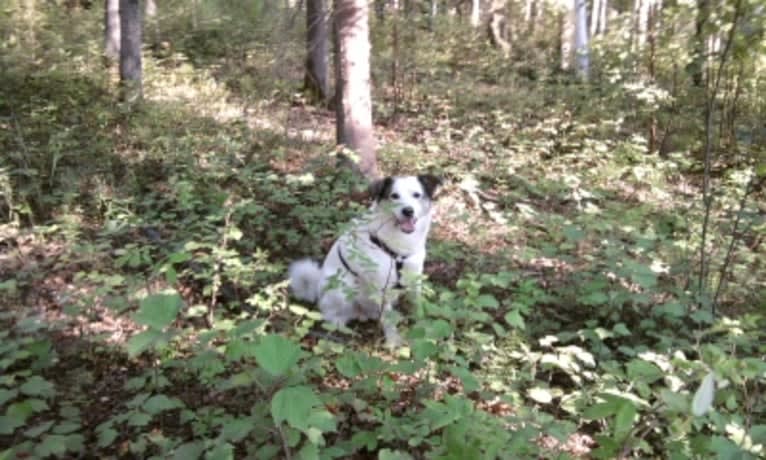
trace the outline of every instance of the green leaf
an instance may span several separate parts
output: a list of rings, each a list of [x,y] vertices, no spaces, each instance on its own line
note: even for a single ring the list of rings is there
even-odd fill
[[[628,436],[633,426],[635,418],[637,414],[637,410],[633,403],[627,400],[626,399],[616,413],[614,429],[616,439],[621,440]]]
[[[709,372],[703,379],[699,387],[695,393],[692,402],[692,414],[696,416],[701,416],[708,412],[712,407],[715,391],[715,377],[713,372]]]
[[[300,356],[301,349],[297,344],[279,335],[268,335],[263,338],[255,348],[255,356],[259,365],[270,374],[276,377],[284,374],[296,365]]]
[[[15,389],[0,389],[0,406],[4,405],[7,402],[17,397],[18,393],[19,393],[17,389],[13,388]]]
[[[153,329],[149,329],[147,330],[135,335],[128,340],[126,346],[129,356],[134,357],[140,354],[144,351],[152,347],[156,344],[160,344],[165,342],[165,334],[159,330]]]
[[[146,413],[142,412],[133,412],[128,419],[127,423],[131,426],[145,426],[152,420],[152,416]]]
[[[590,420],[594,420],[601,419],[608,417],[615,414],[619,409],[621,404],[617,403],[614,401],[610,401],[606,402],[601,402],[587,408],[583,413],[583,418]]]
[[[234,460],[234,447],[229,443],[223,443],[217,445],[204,456],[208,460]]]
[[[361,374],[362,370],[354,354],[350,353],[347,353],[337,360],[335,364],[338,371],[345,377],[349,378],[353,378]]]
[[[238,442],[245,438],[254,428],[254,424],[252,419],[248,417],[244,418],[238,418],[226,421],[223,426],[222,431],[222,436],[226,441]]]
[[[290,425],[299,429],[304,429],[308,428],[307,420],[314,408],[321,405],[321,401],[310,387],[306,386],[294,386],[281,389],[273,396],[271,403],[271,412],[276,424],[286,421]]]
[[[158,394],[145,401],[142,407],[147,413],[154,415],[164,411],[180,408],[184,408],[184,404],[177,398],[169,398],[163,394]]]
[[[110,446],[118,436],[118,432],[111,428],[107,428],[100,431],[98,435],[98,440],[97,442],[98,446],[104,448]]]
[[[489,294],[482,294],[477,297],[476,301],[476,305],[481,308],[486,308],[495,309],[499,307],[499,303],[493,295]]]
[[[2,415],[0,418],[0,435],[9,435],[13,434],[16,429],[24,425],[26,419],[17,415],[10,416],[8,415]]]
[[[61,456],[66,453],[68,449],[67,446],[68,437],[63,435],[57,435],[45,435],[40,443],[35,448],[35,453],[41,457],[45,457],[53,455],[56,456]]]
[[[25,383],[21,385],[20,389],[21,393],[31,396],[51,397],[55,394],[54,385],[46,380],[39,376],[35,375],[27,380]]]
[[[673,391],[668,389],[661,389],[660,392],[660,397],[663,402],[667,405],[670,411],[683,413],[687,413],[689,409],[689,402],[687,396]]]
[[[585,237],[585,233],[579,228],[575,226],[571,225],[565,225],[563,228],[563,233],[566,239],[572,242],[577,242],[581,240]]]
[[[150,295],[141,300],[138,312],[134,315],[133,319],[138,323],[149,327],[156,330],[161,330],[168,326],[175,320],[182,305],[182,300],[178,293],[174,292],[157,294]]]
[[[517,329],[524,330],[525,328],[525,322],[523,317],[518,309],[515,309],[508,312],[504,317],[505,321],[511,326]]]
[[[310,443],[306,443],[303,447],[298,453],[296,458],[299,460],[319,460],[319,450],[316,444]]]
[[[634,359],[629,362],[626,365],[627,374],[630,380],[637,381],[641,381],[650,384],[664,377],[664,373],[655,365],[642,359]]]
[[[463,390],[467,393],[469,393],[480,389],[480,384],[474,374],[467,369],[463,367],[453,366],[449,369],[452,374],[456,376],[460,379],[463,386]]]
[[[412,456],[405,452],[397,450],[393,451],[389,449],[381,449],[378,454],[378,460],[412,460]]]
[[[179,446],[174,450],[172,460],[195,460],[199,458],[202,454],[204,450],[204,443],[198,441],[194,441],[183,444]]]
[[[48,431],[55,422],[53,421],[49,421],[40,424],[35,427],[28,429],[24,432],[24,435],[29,438],[37,438],[42,434]]]

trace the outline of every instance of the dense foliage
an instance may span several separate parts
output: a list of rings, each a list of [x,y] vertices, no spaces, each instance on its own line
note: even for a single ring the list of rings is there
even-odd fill
[[[0,304],[0,458],[54,457],[479,459],[490,458],[760,458],[766,451],[766,258],[763,22],[757,22],[758,1],[726,2],[706,27],[725,33],[738,23],[729,54],[712,65],[716,87],[695,87],[683,64],[692,61],[692,4],[666,6],[648,76],[648,51],[635,48],[626,37],[630,8],[592,48],[593,74],[587,84],[556,69],[555,35],[548,26],[529,36],[517,32],[510,58],[492,49],[486,38],[453,16],[404,15],[373,23],[374,102],[383,172],[436,171],[446,178],[426,263],[429,280],[420,302],[406,307],[399,321],[409,345],[392,353],[382,348],[379,328],[369,323],[338,331],[322,323],[318,312],[287,297],[284,269],[292,258],[321,255],[347,220],[364,208],[356,177],[336,168],[332,112],[308,105],[299,91],[302,81],[302,13],[273,3],[220,1],[161,2],[156,24],[147,24],[143,102],[139,108],[118,103],[114,70],[102,67],[100,6],[67,8],[79,2],[11,2],[0,19]],[[393,28],[411,46],[391,47]]]

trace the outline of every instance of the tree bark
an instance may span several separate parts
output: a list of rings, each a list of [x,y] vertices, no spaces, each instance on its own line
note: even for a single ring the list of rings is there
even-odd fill
[[[355,151],[359,158],[355,168],[367,178],[376,178],[378,174],[376,151],[376,144],[373,131],[370,74],[370,43],[369,39],[368,6],[367,0],[335,0],[334,25],[336,47],[335,54],[336,84],[336,126],[337,142]]]
[[[472,6],[471,11],[470,22],[473,27],[478,27],[480,24],[481,11],[480,4],[480,0],[472,0]]]
[[[511,42],[511,34],[509,22],[506,16],[506,2],[503,0],[493,0],[490,10],[490,14],[488,24],[488,32],[490,41],[493,45],[501,50],[506,57],[510,56],[512,47]]]
[[[120,27],[119,0],[105,0],[104,25],[104,55],[108,63],[117,62],[120,56]]]
[[[587,9],[587,0],[573,0],[575,11],[575,26],[574,47],[576,55],[576,73],[581,79],[587,81],[589,77],[589,63],[590,65],[588,42]]]
[[[567,71],[571,68],[575,49],[574,45],[575,29],[575,8],[574,2],[577,0],[571,0],[563,3],[564,10],[559,13],[560,60],[560,66],[562,70]]]
[[[328,30],[325,0],[308,0],[306,6],[307,32],[307,48],[306,71],[304,81],[304,88],[315,101],[323,102],[327,100],[329,94],[328,79]]]
[[[142,99],[142,66],[141,55],[142,35],[141,12],[139,6],[139,0],[119,0],[120,27],[121,31],[120,60],[120,77],[123,93],[123,99],[129,102],[133,102]]]

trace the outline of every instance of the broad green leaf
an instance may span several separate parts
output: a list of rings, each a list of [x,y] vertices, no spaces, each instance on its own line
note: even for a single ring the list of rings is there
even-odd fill
[[[499,303],[493,295],[489,294],[482,294],[477,297],[476,301],[476,305],[481,308],[486,308],[495,309],[499,307]]]
[[[52,433],[65,435],[70,434],[77,431],[81,429],[81,424],[78,422],[65,420],[55,426]]]
[[[273,396],[271,403],[271,412],[276,424],[286,421],[290,425],[299,429],[304,429],[308,428],[307,421],[314,408],[321,405],[321,401],[310,387],[306,386],[294,386],[281,389]]]
[[[712,407],[715,391],[715,377],[713,372],[709,372],[703,379],[699,387],[695,393],[692,402],[692,414],[696,416],[701,416],[708,412]]]
[[[581,240],[585,237],[585,233],[579,228],[575,226],[571,225],[566,225],[563,227],[563,231],[565,238],[571,242],[577,242]]]
[[[282,336],[278,335],[268,335],[263,338],[258,345],[256,345],[254,351],[256,359],[259,365],[270,374],[276,377],[283,375],[297,364],[300,356],[301,350],[298,345]]]
[[[131,426],[144,426],[148,424],[151,420],[152,416],[146,413],[142,412],[135,412],[130,415],[127,423]]]
[[[134,321],[140,324],[148,326],[153,329],[157,330],[161,330],[170,325],[176,318],[181,307],[182,303],[181,297],[175,292],[153,294],[148,296],[141,300],[138,312],[133,317]]]
[[[111,445],[117,437],[119,433],[115,430],[111,428],[107,428],[100,431],[98,435],[98,439],[97,443],[99,447],[105,448]]]
[[[21,393],[31,396],[51,397],[55,394],[54,385],[46,380],[39,376],[35,375],[28,379],[25,383],[21,385],[20,389]]]
[[[169,398],[163,394],[158,394],[145,401],[142,407],[147,413],[154,415],[164,411],[170,410],[178,408],[183,408],[184,404],[177,398]]]
[[[351,378],[358,376],[362,370],[354,354],[348,353],[342,356],[336,361],[335,365],[337,369],[344,377]]]
[[[369,431],[359,431],[354,433],[351,439],[351,445],[356,449],[365,448],[370,451],[374,451],[378,444],[378,439],[376,433]]]
[[[635,418],[637,414],[637,410],[635,406],[631,401],[625,400],[617,412],[615,418],[615,423],[614,428],[615,438],[621,440],[628,436],[633,426]]]
[[[689,409],[689,402],[687,396],[673,391],[665,388],[660,391],[660,397],[663,402],[668,406],[669,410],[674,412],[687,413]]]
[[[635,381],[641,381],[650,384],[662,378],[665,374],[655,365],[642,359],[634,359],[629,362],[626,365],[627,374],[629,379]]]
[[[419,360],[426,359],[438,354],[439,349],[435,343],[428,339],[420,339],[418,340],[414,340],[411,345],[412,352],[414,357]]]
[[[195,460],[199,458],[204,451],[204,443],[199,441],[185,443],[179,446],[174,450],[172,460]]]
[[[68,449],[67,446],[68,437],[63,435],[45,435],[39,444],[35,448],[35,453],[41,457],[47,457],[53,455],[59,457],[66,453]]]
[[[517,329],[524,330],[525,328],[525,322],[523,317],[517,308],[508,312],[504,317],[505,321],[511,326]]]
[[[528,390],[528,396],[532,399],[540,403],[545,404],[549,403],[553,400],[553,396],[550,390],[546,388],[540,387],[536,387]]]
[[[254,423],[252,419],[248,417],[244,418],[238,418],[226,421],[223,426],[222,431],[222,436],[226,441],[238,442],[245,438],[254,428]]]
[[[299,460],[319,460],[319,450],[316,444],[309,442],[304,445],[302,449],[298,452],[296,458]]]
[[[29,438],[37,438],[42,434],[48,431],[55,422],[53,421],[49,421],[40,424],[35,427],[28,429],[24,431],[24,435]]]
[[[412,460],[412,456],[405,452],[397,450],[383,449],[378,452],[378,460]]]
[[[463,390],[467,393],[469,393],[480,389],[480,384],[474,374],[467,369],[463,367],[453,366],[449,369],[452,374],[456,376],[460,379],[463,386]]]
[[[4,406],[6,402],[15,398],[18,394],[18,390],[14,388],[15,389],[0,389],[0,406]]]
[[[212,449],[206,453],[205,458],[207,460],[234,460],[234,447],[229,443],[219,443]]]
[[[10,416],[8,415],[0,415],[0,435],[11,435],[18,428],[24,425],[26,419],[17,415]]]
[[[166,336],[162,331],[154,329],[149,329],[147,330],[135,335],[128,340],[126,346],[129,356],[134,357],[151,348],[156,344],[164,343]]]
[[[595,420],[605,418],[615,414],[620,409],[620,404],[613,401],[603,402],[597,403],[592,406],[588,407],[583,413],[583,418],[590,420]]]

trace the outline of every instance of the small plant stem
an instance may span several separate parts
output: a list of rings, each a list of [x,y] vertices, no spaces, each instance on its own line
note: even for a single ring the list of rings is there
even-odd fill
[[[278,433],[279,433],[282,444],[285,457],[286,460],[291,460],[291,454],[289,446],[281,423],[280,423],[278,427]]]
[[[708,275],[709,262],[706,257],[706,247],[708,230],[713,199],[710,190],[710,178],[712,163],[712,138],[714,105],[720,87],[721,77],[737,28],[737,24],[741,11],[741,0],[737,0],[732,26],[729,32],[724,50],[721,55],[718,68],[714,78],[713,86],[708,95],[705,106],[705,150],[704,161],[703,194],[704,213],[701,239],[699,251],[700,255],[700,267],[698,283],[698,294],[701,298],[707,288],[706,283]],[[711,76],[709,68],[706,79],[710,82]],[[711,311],[715,316],[715,306]]]

